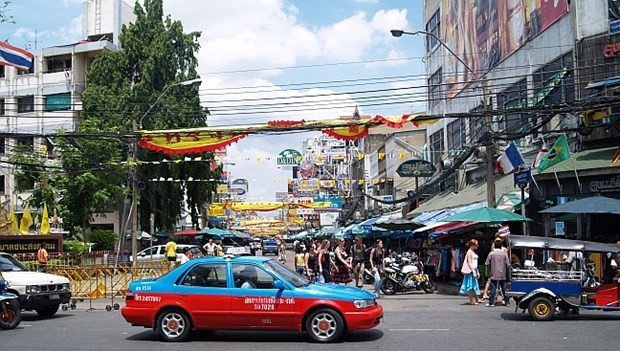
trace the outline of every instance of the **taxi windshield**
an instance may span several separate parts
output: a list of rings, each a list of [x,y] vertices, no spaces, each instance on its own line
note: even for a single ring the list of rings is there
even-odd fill
[[[278,262],[274,260],[269,260],[264,263],[266,268],[274,272],[279,276],[294,286],[298,288],[299,287],[310,285],[310,281],[303,277],[297,273],[290,270]]]

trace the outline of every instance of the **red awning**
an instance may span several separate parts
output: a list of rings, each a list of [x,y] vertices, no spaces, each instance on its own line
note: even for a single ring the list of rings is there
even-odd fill
[[[204,234],[202,231],[194,229],[187,229],[185,230],[177,231],[173,233],[173,235],[178,236],[194,236]]]

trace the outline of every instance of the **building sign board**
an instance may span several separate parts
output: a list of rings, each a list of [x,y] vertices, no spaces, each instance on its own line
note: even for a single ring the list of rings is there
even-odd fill
[[[396,171],[399,176],[404,177],[429,177],[433,175],[436,171],[436,167],[431,163],[427,161],[421,160],[410,160],[400,164]]]
[[[292,149],[286,149],[279,153],[277,157],[277,165],[296,165],[300,163],[302,159],[302,156],[300,152],[296,150]]]

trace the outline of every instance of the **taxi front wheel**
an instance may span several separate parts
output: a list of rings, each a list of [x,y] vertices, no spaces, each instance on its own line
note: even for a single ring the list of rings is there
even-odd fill
[[[340,339],[344,331],[344,323],[342,318],[335,310],[325,308],[327,309],[321,309],[313,312],[306,321],[306,330],[313,341],[327,343],[336,341]]]
[[[157,331],[161,338],[165,341],[177,342],[184,341],[188,336],[192,329],[192,324],[190,319],[185,312],[177,309],[168,309],[161,313],[157,321]]]

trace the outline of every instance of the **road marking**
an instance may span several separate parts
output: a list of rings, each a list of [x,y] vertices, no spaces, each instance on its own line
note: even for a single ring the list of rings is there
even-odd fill
[[[448,331],[451,329],[388,329],[391,331]]]

